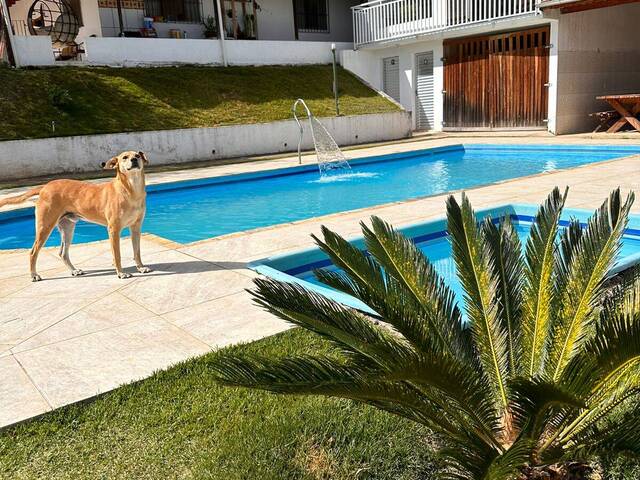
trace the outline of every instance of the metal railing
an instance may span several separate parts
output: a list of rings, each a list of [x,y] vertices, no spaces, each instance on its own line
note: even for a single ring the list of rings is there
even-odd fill
[[[422,34],[511,17],[538,13],[538,0],[375,0],[352,7],[354,38],[355,47],[381,42],[396,40]]]

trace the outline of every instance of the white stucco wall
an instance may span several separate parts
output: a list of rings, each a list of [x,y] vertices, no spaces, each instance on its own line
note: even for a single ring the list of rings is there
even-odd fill
[[[331,43],[327,42],[277,41],[255,41],[249,40],[227,41],[225,45],[229,65],[258,65],[291,64],[297,65],[310,64],[327,64],[332,62]],[[339,58],[340,51],[352,48],[352,43],[335,43]]]
[[[101,37],[103,38],[87,38],[85,45],[87,63],[92,65],[129,66],[188,64],[217,65],[222,63],[220,44],[217,39],[165,39]],[[292,41],[288,42],[241,40],[226,42],[225,46],[228,64],[233,65],[278,65],[327,64],[332,62],[330,43]],[[336,43],[337,51],[351,48],[351,43]]]
[[[413,121],[416,102],[415,95],[415,63],[417,54],[432,51],[434,59],[434,131],[442,130],[443,112],[443,106],[442,95],[444,76],[442,60],[443,52],[443,41],[439,40],[417,42],[405,45],[380,49],[346,50],[341,54],[343,66],[365,81],[378,91],[382,91],[382,62],[383,58],[395,56],[399,56],[400,80],[400,103],[408,111],[412,113]]]
[[[175,164],[193,161],[210,160],[284,152],[296,151],[299,134],[298,125],[292,120],[271,123],[205,128],[67,137],[31,140],[0,142],[0,164],[2,168],[2,176],[5,180],[52,174],[97,171],[102,161],[121,151],[130,150],[144,150],[154,165]],[[405,111],[381,114],[324,118],[320,119],[340,146],[362,143],[391,140],[411,136],[410,118]],[[303,149],[313,149],[313,143],[306,124]]]
[[[351,42],[353,38],[352,18],[351,7],[360,3],[358,0],[328,0],[329,18],[329,31],[325,33],[317,32],[299,32],[299,40],[312,41],[330,41]]]
[[[55,61],[52,47],[51,38],[47,36],[13,36],[14,42],[15,54],[19,60],[21,66],[49,66],[53,65]]]
[[[129,66],[159,64],[157,65],[180,64],[221,64],[220,43],[216,40],[192,39],[141,38],[101,37],[103,38],[88,38],[85,43],[86,57],[87,63],[92,65]]]
[[[594,98],[599,95],[608,94],[637,93],[640,88],[640,29],[637,24],[640,17],[640,4],[637,3],[561,15],[559,19],[558,58],[558,79],[557,134],[591,131],[599,123],[588,117],[591,112],[611,110],[609,105]]]
[[[259,2],[261,9],[257,12],[258,40],[295,40],[295,35],[293,17],[293,4],[292,0],[263,0]]]
[[[87,37],[94,35],[95,36],[101,36],[102,34],[101,22],[97,0],[81,0],[80,7],[81,5],[81,13],[83,25],[80,29],[76,41],[79,43],[83,42]]]

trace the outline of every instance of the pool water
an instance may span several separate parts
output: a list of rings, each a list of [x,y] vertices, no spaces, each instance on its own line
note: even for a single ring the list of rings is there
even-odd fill
[[[429,260],[448,286],[452,289],[459,303],[462,304],[463,290],[456,272],[455,263],[452,256],[452,250],[449,238],[443,233],[437,238],[425,241],[417,241],[416,244]],[[634,257],[640,252],[640,237],[633,235],[625,235],[623,238],[622,247],[618,255],[618,259]],[[283,272],[291,274],[296,278],[312,284],[329,288],[314,277],[313,270],[318,264],[314,264],[311,268],[306,269],[302,266]],[[525,244],[528,239],[531,223],[517,223],[515,227],[524,251]],[[327,270],[338,271],[340,270],[332,264],[320,267]],[[330,262],[326,260],[325,264]]]
[[[142,230],[181,243],[187,243],[231,233],[387,203],[438,194],[543,172],[617,158],[640,152],[640,147],[580,146],[561,147],[512,145],[508,146],[484,145],[466,145],[432,149],[361,159],[352,162],[353,175],[320,179],[316,166],[305,167],[160,185],[148,186],[147,213]],[[0,249],[27,248],[32,245],[34,237],[33,209],[24,209],[17,212],[0,213]],[[105,227],[81,222],[76,227],[74,243],[107,239]],[[47,245],[59,244],[59,233],[55,229]]]

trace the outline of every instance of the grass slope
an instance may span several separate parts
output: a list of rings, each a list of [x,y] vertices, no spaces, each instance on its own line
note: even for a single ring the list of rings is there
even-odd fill
[[[5,431],[0,436],[0,477],[15,479],[68,479],[103,478],[113,479],[204,478],[229,480],[242,479],[434,479],[435,461],[427,430],[385,413],[347,401],[312,397],[279,396],[256,391],[219,387],[208,377],[208,366],[214,353],[179,365],[139,383],[120,388],[87,405],[67,407],[46,415],[40,419]],[[267,354],[285,355],[329,351],[327,344],[299,328],[240,348]]]
[[[59,68],[32,70],[13,70],[0,67],[0,140],[131,131],[185,128],[274,121],[291,118],[291,107],[296,98],[304,98],[316,116],[335,116],[332,88],[332,66],[300,66],[295,67],[239,67],[217,68],[193,67],[139,68]],[[397,107],[360,82],[356,77],[340,68],[339,78],[341,114],[347,115],[395,111]],[[51,127],[51,121],[55,121],[55,134]],[[69,98],[64,99],[64,91],[68,92]]]

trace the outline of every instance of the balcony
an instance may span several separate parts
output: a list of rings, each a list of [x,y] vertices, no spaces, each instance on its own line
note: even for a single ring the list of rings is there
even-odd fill
[[[399,40],[411,37],[503,19],[534,14],[538,12],[538,0],[375,0],[352,7],[354,32],[354,43],[356,48],[368,45]]]

